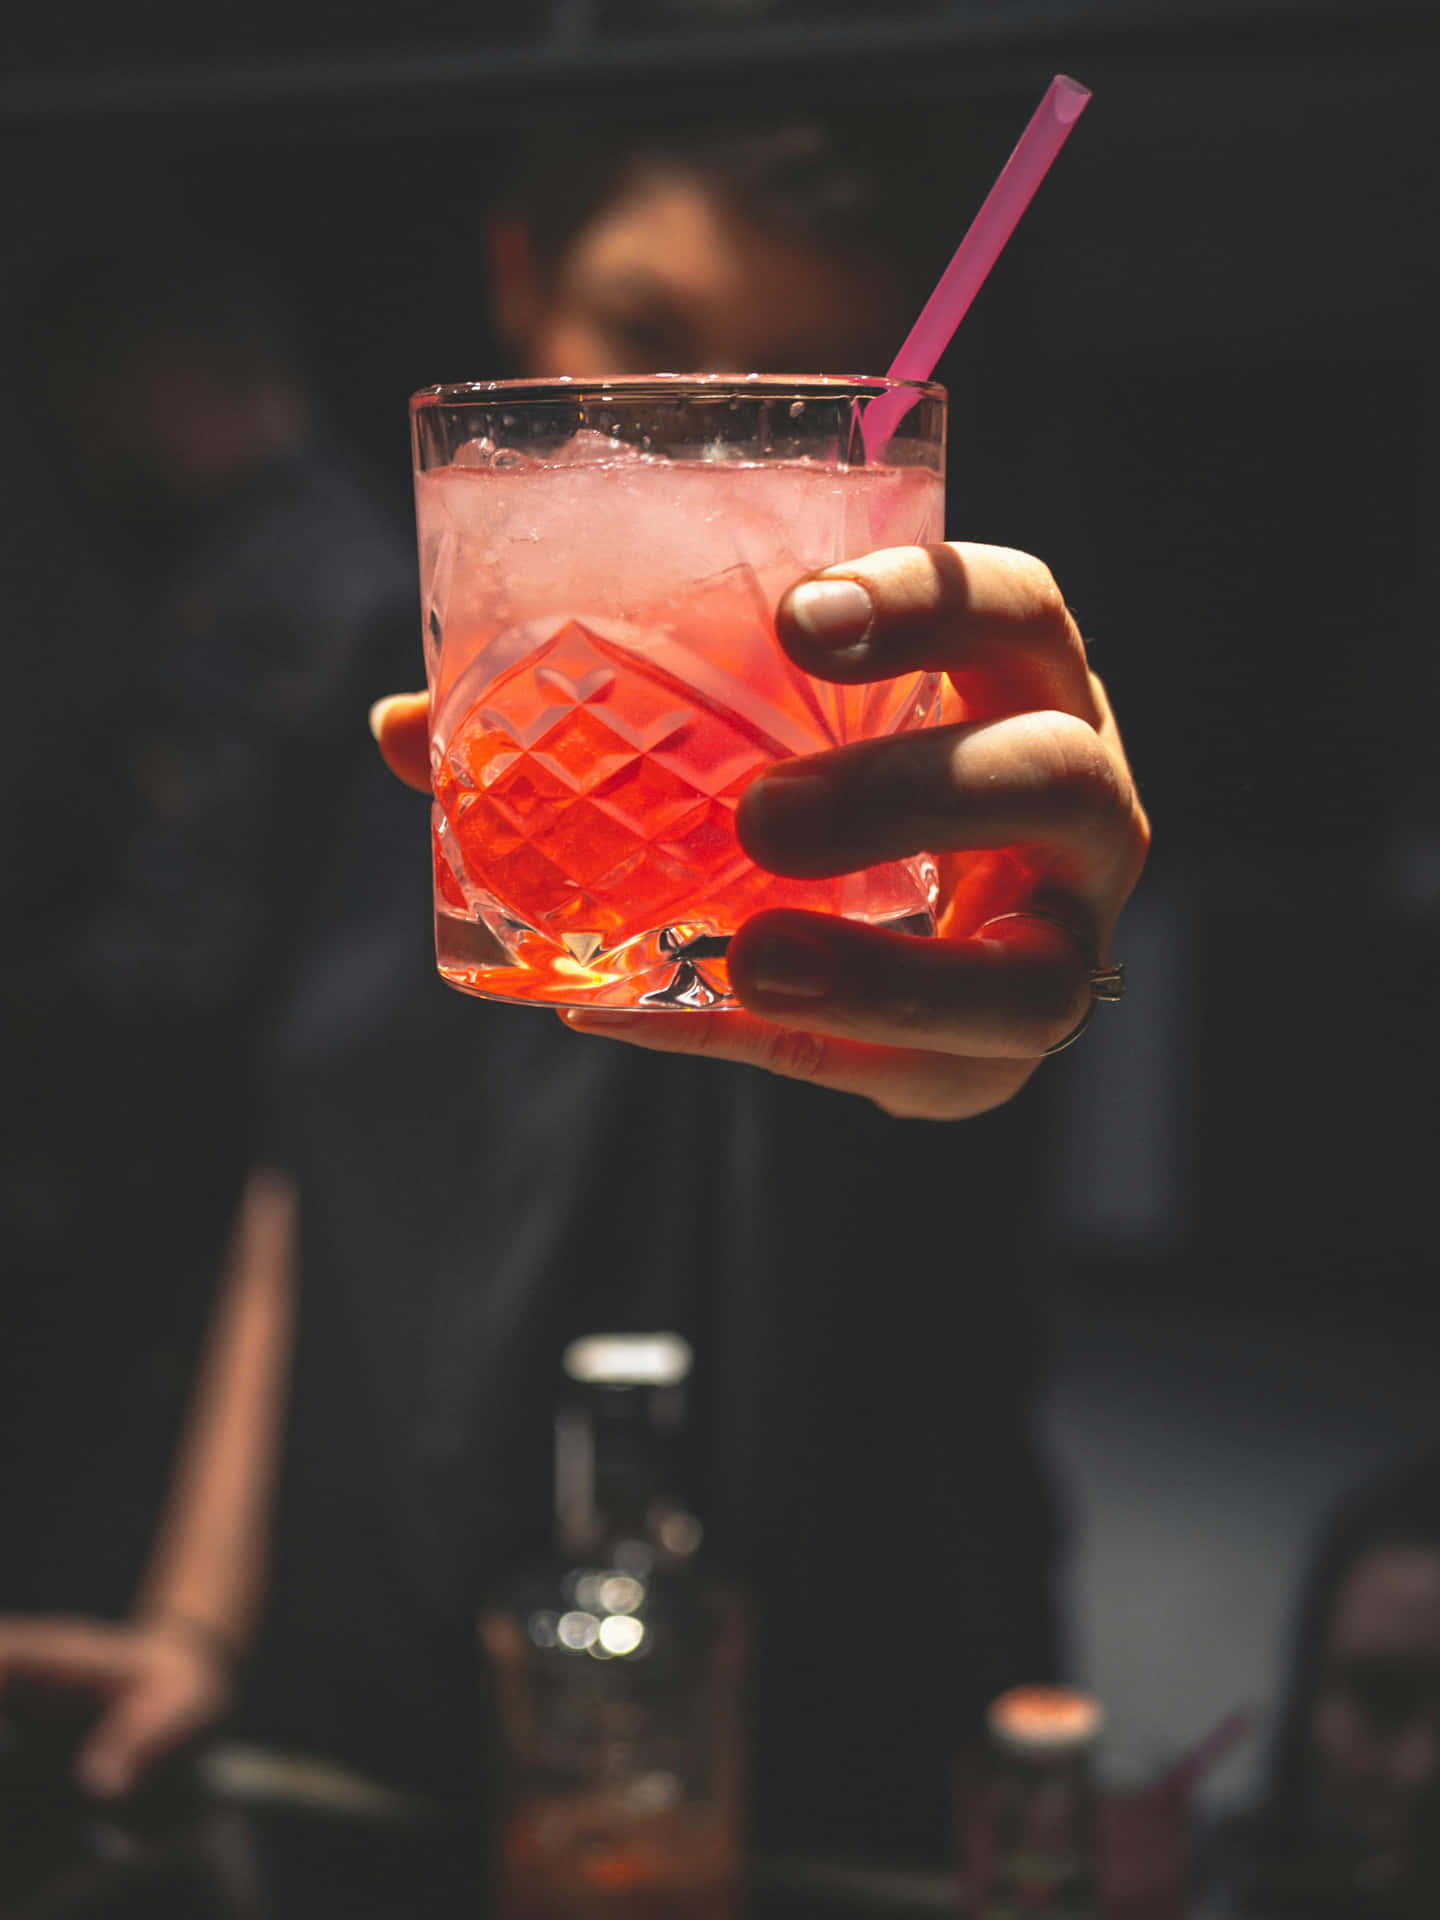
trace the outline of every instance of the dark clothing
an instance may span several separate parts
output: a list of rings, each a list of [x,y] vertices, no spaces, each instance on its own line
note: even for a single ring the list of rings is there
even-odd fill
[[[411,567],[343,474],[318,458],[277,473],[204,535],[183,575],[146,597],[57,562],[32,599],[55,623],[35,699],[42,725],[6,810],[26,942],[6,952],[22,1156],[7,1200],[6,1257],[19,1280],[9,1339],[3,1537],[28,1543],[4,1568],[0,1606],[123,1608],[152,1527],[216,1255],[239,1178],[262,1145],[299,1175],[302,1198],[300,1333],[267,1639],[252,1677],[252,1729],[439,1793],[475,1793],[485,1744],[473,1622],[482,1597],[548,1546],[551,1413],[564,1341],[596,1327],[676,1325],[696,1346],[690,1492],[709,1529],[709,1550],[749,1580],[757,1621],[752,1778],[759,1845],[944,1856],[950,1755],[995,1690],[1053,1672],[1050,1514],[1026,1419],[1040,1360],[1024,1271],[1035,1153],[1024,1107],[964,1127],[893,1122],[862,1102],[711,1063],[649,1056],[566,1032],[552,1014],[466,1000],[438,983],[430,950],[426,808],[380,769],[363,724],[367,699],[417,677]],[[164,1384],[136,1376],[169,1354]]]
[[[1399,1874],[1384,1848],[1364,1846],[1322,1818],[1300,1819],[1287,1826],[1262,1814],[1232,1818],[1222,1824],[1201,1849],[1199,1881],[1206,1895],[1206,1910],[1225,1920],[1341,1920],[1431,1920],[1440,1909],[1440,1861],[1432,1823],[1418,1822],[1406,1872]]]
[[[296,1393],[270,1638],[256,1702],[257,1730],[342,1752],[375,1772],[438,1792],[473,1792],[483,1743],[473,1621],[481,1596],[548,1551],[552,1414],[564,1341],[597,1327],[679,1327],[695,1345],[690,1494],[707,1523],[707,1549],[750,1584],[758,1623],[752,1784],[761,1846],[945,1856],[951,1755],[996,1690],[1055,1672],[1050,1507],[1027,1424],[1042,1359],[1026,1269],[1032,1118],[1019,1108],[963,1127],[892,1121],[864,1102],[715,1063],[650,1055],[567,1032],[552,1013],[466,999],[439,984],[429,949],[425,802],[371,781],[335,899],[350,903],[314,964],[276,1066],[281,1108],[303,1196],[304,1272]],[[367,931],[357,904],[368,890],[379,909]]]
[[[123,1609],[149,1538],[225,1232],[244,1171],[261,1148],[258,1047],[285,989],[315,881],[334,847],[338,802],[370,748],[365,704],[392,684],[398,632],[414,632],[413,562],[339,461],[315,451],[267,466],[208,514],[141,519],[32,472],[4,525],[3,575],[14,637],[8,673],[21,728],[7,745],[2,819],[4,890],[12,931],[0,954],[6,1133],[0,1236],[4,1299],[0,1394],[6,1431],[0,1450],[0,1607]]]

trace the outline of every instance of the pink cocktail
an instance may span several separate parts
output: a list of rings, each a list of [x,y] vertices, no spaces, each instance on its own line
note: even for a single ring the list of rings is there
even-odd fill
[[[932,674],[845,689],[811,679],[790,663],[775,640],[774,605],[801,575],[878,548],[940,539],[943,514],[943,393],[923,386],[883,448],[866,447],[859,428],[864,406],[893,382],[659,377],[585,387],[560,383],[432,389],[415,397],[416,489],[431,717],[437,950],[441,974],[460,989],[507,999],[656,1008],[731,1004],[724,958],[729,935],[756,910],[791,905],[929,932],[934,896],[934,869],[923,857],[820,881],[779,878],[753,865],[735,839],[734,810],[747,784],[774,761],[930,722],[939,690]]]

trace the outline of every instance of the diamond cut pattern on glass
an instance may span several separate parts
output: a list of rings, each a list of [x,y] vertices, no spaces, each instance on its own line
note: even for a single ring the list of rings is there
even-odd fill
[[[590,928],[614,938],[662,924],[669,909],[724,887],[749,869],[732,829],[735,799],[750,777],[774,755],[740,716],[697,698],[637,656],[621,656],[618,676],[611,644],[571,621],[546,646],[497,681],[443,756],[436,796],[471,874],[527,924],[575,935]]]
[[[672,827],[696,807],[697,795],[693,784],[648,755],[634,755],[626,765],[594,789],[594,802],[642,839]]]

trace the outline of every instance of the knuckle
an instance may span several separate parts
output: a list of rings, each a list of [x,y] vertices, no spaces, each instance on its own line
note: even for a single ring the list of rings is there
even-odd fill
[[[947,1033],[955,1024],[955,1009],[952,1004],[952,993],[943,979],[929,977],[929,969],[920,979],[891,975],[883,993],[883,1008],[886,1024],[901,1034],[916,1037],[918,1042],[933,1041],[936,1035]]]
[[[845,567],[845,574],[860,581],[870,594],[874,611],[871,633],[871,643],[896,644],[920,623],[928,623],[943,611],[951,590],[950,579],[954,557],[945,547],[913,545],[878,550],[853,567]]]
[[[1151,831],[1148,817],[1137,796],[1132,794],[1131,803],[1111,870],[1121,899],[1127,898],[1137,883],[1147,861],[1151,842]]]
[[[1054,712],[1036,717],[1044,731],[1039,742],[1045,783],[1051,795],[1069,811],[1091,817],[1131,813],[1130,795],[1119,764],[1087,721],[1068,713]]]
[[[1073,968],[1039,970],[1026,981],[1017,1015],[1019,1036],[1029,1051],[1038,1056],[1071,1034],[1085,1016],[1090,1004],[1089,981]]]
[[[822,1075],[829,1055],[829,1048],[825,1037],[808,1029],[777,1026],[764,1032],[757,1064],[783,1077],[804,1081],[818,1081]]]
[[[1130,822],[1132,844],[1141,864],[1149,852],[1152,840],[1152,827],[1148,812],[1141,802],[1139,795],[1134,793]]]
[[[1037,626],[1045,630],[1068,633],[1071,625],[1067,604],[1050,568],[1036,556],[1016,551],[1011,556],[1012,583],[1027,618]]]
[[[696,1016],[698,1022],[693,1044],[697,1053],[725,1057],[726,1050],[723,1044],[724,1034],[713,1013],[703,1012]]]

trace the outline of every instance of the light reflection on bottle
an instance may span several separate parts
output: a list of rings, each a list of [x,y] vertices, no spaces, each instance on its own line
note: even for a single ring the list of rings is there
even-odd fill
[[[576,1651],[588,1649],[599,1637],[600,1623],[595,1616],[587,1611],[570,1611],[560,1617],[557,1629],[557,1637],[561,1646]]]
[[[663,1915],[669,1920],[738,1920],[741,1684],[744,1658],[744,1607],[735,1591],[696,1564],[703,1531],[673,1479],[689,1353],[667,1338],[608,1336],[566,1356],[571,1381],[556,1422],[556,1540],[558,1564],[516,1580],[512,1605],[496,1604],[481,1619],[481,1638],[496,1678],[508,1773],[500,1910],[504,1920]]]
[[[599,1659],[631,1657],[646,1650],[647,1630],[639,1615],[647,1600],[647,1584],[635,1575],[607,1569],[591,1570],[572,1575],[567,1585],[575,1605],[563,1614],[541,1609],[527,1616],[526,1629],[530,1642],[538,1648],[588,1654]]]
[[[642,1581],[626,1574],[614,1574],[603,1579],[600,1583],[598,1597],[601,1605],[608,1613],[627,1615],[635,1613],[643,1604],[645,1597],[645,1588]]]
[[[687,1558],[695,1553],[701,1542],[703,1531],[699,1522],[694,1516],[680,1509],[674,1509],[658,1521],[657,1530],[660,1542],[667,1553],[681,1559]]]
[[[624,1614],[614,1614],[604,1620],[599,1629],[599,1641],[606,1651],[613,1655],[624,1656],[634,1653],[640,1646],[645,1636],[645,1628],[639,1620]]]
[[[527,1624],[529,1636],[534,1645],[545,1649],[556,1647],[558,1639],[558,1615],[552,1611],[545,1610],[534,1613],[530,1616]]]

